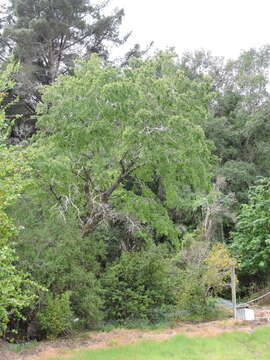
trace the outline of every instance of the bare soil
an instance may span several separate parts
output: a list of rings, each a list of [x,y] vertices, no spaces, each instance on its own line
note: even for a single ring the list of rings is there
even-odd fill
[[[178,323],[172,328],[153,330],[129,329],[117,329],[107,332],[92,332],[86,333],[77,338],[67,338],[54,341],[44,341],[31,348],[26,349],[19,353],[9,351],[6,344],[0,342],[0,360],[48,360],[57,357],[67,358],[71,349],[94,349],[136,343],[146,340],[151,340],[162,341],[179,334],[183,334],[190,337],[196,337],[215,336],[228,331],[237,330],[247,332],[251,332],[262,322],[256,322],[236,321],[232,319],[226,319],[228,320],[210,321],[212,322],[193,324],[195,323]]]

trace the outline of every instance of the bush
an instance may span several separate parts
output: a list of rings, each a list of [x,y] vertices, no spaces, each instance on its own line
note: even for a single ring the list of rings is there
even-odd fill
[[[139,252],[127,253],[123,253],[118,263],[115,263],[108,268],[102,282],[104,289],[104,309],[108,319],[112,320],[141,319],[151,319],[155,313],[154,309],[162,307],[160,306],[174,302],[173,290],[172,292],[173,284],[170,269],[170,262],[168,257],[164,253],[163,248],[154,246],[149,249]]]
[[[197,315],[202,318],[206,318],[214,309],[214,296],[225,288],[230,278],[232,266],[236,265],[235,261],[231,256],[228,250],[223,243],[216,243],[211,246],[205,242],[193,241],[188,248],[182,252],[182,264],[184,264],[184,268],[180,271],[180,283],[179,287],[177,305],[179,309],[183,310],[184,314]]]
[[[202,268],[194,266],[190,266],[189,269],[185,269],[182,273],[181,279],[180,290],[178,294],[178,298],[177,307],[182,310],[184,315],[188,314],[201,316],[203,319],[211,309],[211,303],[205,293],[205,285],[202,281]]]
[[[70,298],[70,302],[76,317],[80,318],[80,325],[89,328],[96,328],[102,317],[101,309],[102,305],[100,293],[100,286],[97,276],[100,272],[100,265],[97,259],[103,259],[103,244],[102,239],[84,238],[81,237],[81,229],[77,227],[73,216],[69,214],[66,215],[66,222],[52,209],[53,203],[48,199],[44,199],[41,204],[35,204],[25,196],[21,198],[16,207],[13,216],[18,219],[24,219],[16,225],[23,227],[17,240],[17,252],[20,259],[19,265],[22,270],[31,274],[31,277],[44,286],[54,295],[64,294],[67,291],[72,291]],[[23,217],[26,212],[27,216]]]
[[[0,336],[4,335],[10,321],[15,320],[24,319],[23,310],[34,303],[37,296],[37,290],[43,291],[44,289],[34,282],[30,280],[29,275],[17,269],[15,265],[17,258],[15,255],[15,251],[7,245],[2,245],[0,241]]]
[[[66,292],[58,296],[57,294],[54,298],[52,294],[48,294],[44,307],[37,315],[37,318],[40,329],[44,331],[46,338],[55,338],[60,335],[65,335],[71,332],[72,326],[73,314],[70,305],[70,300],[71,292]]]

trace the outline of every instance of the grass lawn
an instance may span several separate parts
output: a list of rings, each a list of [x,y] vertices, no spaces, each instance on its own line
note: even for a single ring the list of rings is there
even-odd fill
[[[225,333],[219,336],[214,337],[194,338],[190,338],[180,335],[163,342],[144,342],[133,345],[106,348],[97,350],[79,351],[74,351],[69,360],[162,360],[239,360],[259,360],[263,359],[270,360],[270,327],[265,326],[257,329],[252,333],[248,334],[241,332],[235,332]]]

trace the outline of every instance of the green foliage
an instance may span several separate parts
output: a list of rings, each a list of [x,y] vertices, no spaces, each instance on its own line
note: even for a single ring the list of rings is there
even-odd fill
[[[202,319],[208,317],[210,313],[214,311],[214,306],[215,302],[214,297],[217,293],[223,290],[229,282],[231,273],[232,267],[236,265],[235,261],[231,256],[228,249],[224,245],[223,243],[217,243],[210,247],[208,243],[195,241],[180,254],[181,258],[181,262],[185,265],[181,270],[179,274],[179,285],[177,307],[182,310],[184,310],[183,317],[186,315],[197,315]]]
[[[60,76],[56,82],[42,89],[42,102],[38,110],[38,130],[27,150],[1,147],[0,174],[0,236],[3,240],[3,255],[9,261],[2,266],[11,267],[11,292],[28,290],[26,273],[50,290],[50,313],[44,315],[44,331],[50,336],[56,336],[61,332],[59,323],[53,323],[51,315],[62,301],[62,294],[71,291],[69,301],[76,317],[88,327],[96,326],[105,314],[106,319],[122,323],[134,324],[140,319],[146,322],[163,313],[172,311],[175,306],[194,317],[205,316],[213,309],[212,299],[226,284],[233,261],[224,246],[211,244],[218,239],[227,241],[240,204],[247,201],[247,190],[254,182],[257,174],[265,176],[250,191],[248,204],[243,205],[233,237],[232,249],[242,260],[240,271],[244,274],[265,277],[269,271],[269,166],[269,118],[270,103],[267,74],[270,62],[270,47],[243,52],[238,60],[225,62],[202,51],[185,55],[180,61],[171,53],[160,53],[144,61],[133,59],[121,67],[111,66],[94,55],[87,62],[77,62],[75,69],[67,57],[61,58],[58,69],[39,62],[40,47],[28,56],[37,58],[38,63],[33,62],[35,76],[46,76],[36,81],[49,84],[62,70],[69,74]],[[25,42],[35,27],[40,33],[48,31],[48,23],[52,22],[52,35],[56,26],[53,10],[46,7],[43,20],[35,20],[29,26]],[[6,32],[21,37],[26,27],[26,18],[33,15],[33,0],[27,0],[29,13],[24,12],[21,1],[15,1],[22,26],[16,30],[12,25]],[[1,101],[6,94],[7,87],[14,85],[8,74],[3,73]],[[187,246],[192,231],[210,241]],[[1,140],[6,141],[9,132],[2,109],[1,117]],[[16,258],[7,243],[11,238],[16,240],[16,251],[19,261],[14,269]],[[72,4],[82,15],[84,1]],[[210,179],[214,175],[213,190],[209,192]],[[166,254],[181,249],[181,255]],[[152,245],[164,243],[164,248]],[[73,21],[79,17],[75,10]],[[57,4],[63,10],[61,0]],[[215,163],[215,155],[221,160]],[[112,31],[117,31],[118,22]],[[234,202],[234,192],[238,201]]]
[[[74,218],[70,217],[63,219],[58,212],[58,210],[53,208],[54,203],[45,199],[28,199],[33,190],[31,186],[16,204],[11,213],[17,220],[16,225],[21,228],[20,235],[16,240],[16,251],[20,259],[20,268],[29,273],[37,281],[48,289],[55,295],[61,294],[67,291],[71,291],[70,301],[75,314],[80,319],[83,324],[89,328],[96,327],[102,317],[101,309],[100,286],[96,276],[100,273],[100,266],[96,259],[103,259],[104,255],[104,246],[102,241],[91,241],[87,238],[82,239],[80,230]]]
[[[62,335],[70,333],[72,329],[72,325],[73,315],[70,304],[70,293],[68,292],[62,293],[64,294],[53,296],[50,292],[47,296],[46,301],[44,307],[37,315],[38,323],[40,327],[45,333],[47,338],[53,339],[60,335]]]
[[[118,10],[109,15],[105,15],[105,10],[107,3],[91,4],[86,0],[55,0],[52,5],[51,0],[44,0],[40,2],[33,0],[11,0],[11,5],[8,9],[9,14],[1,14],[1,22],[3,29],[1,36],[1,43],[6,45],[7,50],[13,49],[17,57],[22,63],[22,72],[19,79],[24,83],[20,91],[29,96],[29,91],[37,97],[35,84],[47,84],[53,82],[61,71],[72,71],[75,57],[97,53],[108,57],[107,47],[109,43],[120,45],[124,40],[120,39],[119,28],[124,14],[123,10]],[[9,21],[12,16],[13,21]]]
[[[169,257],[164,252],[164,248],[154,246],[149,249],[143,251],[131,253],[123,253],[118,263],[115,263],[108,267],[106,272],[102,280],[104,295],[104,309],[107,319],[111,320],[142,319],[150,319],[155,317],[155,310],[160,310],[164,305],[173,303],[174,299],[173,289],[174,281],[171,275],[171,269]]]
[[[16,268],[14,264],[17,259],[13,250],[7,245],[1,244],[0,251],[0,336],[2,336],[10,319],[23,318],[21,310],[33,303],[36,298],[36,290],[38,289],[37,284],[30,280],[27,275]]]
[[[11,318],[22,318],[21,310],[33,303],[37,289],[41,289],[35,282],[31,281],[25,273],[17,269],[15,265],[17,259],[10,243],[10,238],[15,235],[16,231],[12,221],[9,217],[7,211],[8,207],[18,198],[23,187],[22,175],[28,170],[24,163],[24,156],[21,152],[8,149],[5,147],[4,142],[0,144],[0,181],[1,185],[0,192],[0,336],[3,335],[8,323]],[[5,91],[7,86],[12,86],[13,82],[9,80],[14,67],[10,65],[0,77],[2,90]],[[6,133],[4,108],[0,109],[0,140],[6,140]],[[5,93],[3,92],[0,98],[2,101]]]
[[[225,176],[227,183],[226,192],[234,192],[238,201],[242,203],[247,201],[247,195],[249,186],[253,185],[257,176],[270,176],[269,159],[270,148],[269,143],[269,86],[270,46],[266,45],[257,50],[253,49],[242,52],[238,59],[226,62],[221,58],[215,57],[208,53],[200,51],[185,54],[181,60],[180,67],[190,78],[195,79],[207,75],[211,76],[212,87],[217,94],[211,105],[211,111],[212,115],[204,128],[208,139],[212,140],[215,145],[215,153],[220,159],[220,165],[216,170],[216,174]]]
[[[36,106],[41,100],[38,86],[54,82],[60,73],[73,73],[76,58],[87,57],[94,52],[106,59],[109,57],[109,48],[113,45],[119,46],[125,42],[129,34],[121,38],[119,30],[124,14],[123,9],[108,10],[108,1],[98,1],[94,3],[88,0],[10,0],[1,5],[0,22],[0,64],[6,64],[9,56],[12,52],[22,65],[16,75],[16,87],[9,90],[6,102],[13,103],[14,98],[19,98],[18,102],[9,107],[8,114],[8,120],[12,125],[12,130],[9,135],[10,143],[17,144],[31,137],[36,131]]]
[[[177,208],[183,186],[189,185],[195,190],[202,190],[208,187],[212,160],[209,145],[206,141],[201,126],[208,116],[207,106],[210,96],[207,81],[190,81],[177,69],[172,54],[159,54],[155,58],[145,61],[136,61],[121,69],[110,66],[103,66],[101,60],[94,56],[88,62],[77,65],[74,76],[63,76],[52,86],[46,87],[43,91],[43,104],[39,109],[40,114],[38,125],[40,130],[35,145],[33,167],[38,175],[39,190],[52,188],[61,208],[71,211],[80,219],[84,236],[93,233],[103,220],[126,223],[127,232],[139,233],[145,237],[154,233],[167,237],[173,244],[177,243],[179,233],[168,213],[168,209]],[[158,184],[159,191],[153,187],[154,183]]]
[[[185,318],[186,315],[197,315],[203,318],[212,310],[213,305],[208,297],[205,296],[205,284],[202,283],[201,278],[202,274],[202,270],[195,266],[189,266],[189,268],[185,270],[181,273],[181,280],[177,306],[183,312],[181,317]]]
[[[269,178],[259,178],[254,186],[251,187],[249,191],[249,200],[248,204],[243,204],[237,220],[236,231],[232,232],[233,242],[231,246],[233,250],[240,260],[240,267],[244,272],[249,274],[266,275],[269,273],[270,260],[270,220],[269,216],[270,202],[270,182]]]
[[[0,70],[0,151],[6,142],[10,133],[10,122],[7,122],[6,116],[5,112],[12,103],[6,103],[6,99],[9,91],[15,86],[15,82],[12,78],[19,69],[19,65],[15,63],[13,58],[9,58],[6,64]]]

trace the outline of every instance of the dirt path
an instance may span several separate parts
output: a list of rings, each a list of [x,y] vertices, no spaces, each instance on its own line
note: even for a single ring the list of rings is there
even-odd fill
[[[261,324],[253,322],[236,321],[229,319],[230,320],[215,321],[197,324],[179,323],[175,327],[171,328],[155,330],[125,329],[115,329],[109,332],[92,332],[84,335],[83,337],[74,339],[65,339],[49,342],[42,342],[33,348],[25,350],[21,353],[17,354],[12,352],[9,352],[0,347],[0,360],[48,360],[60,356],[64,358],[67,357],[71,349],[91,349],[137,343],[144,340],[153,340],[162,341],[179,334],[184,334],[187,336],[194,337],[215,336],[227,331],[238,330],[246,332],[252,332],[254,328]]]

